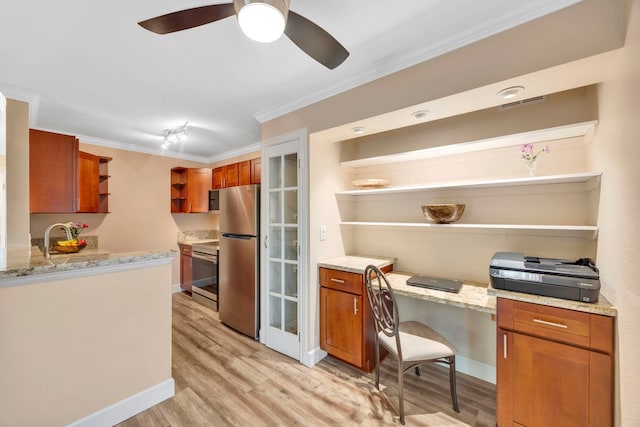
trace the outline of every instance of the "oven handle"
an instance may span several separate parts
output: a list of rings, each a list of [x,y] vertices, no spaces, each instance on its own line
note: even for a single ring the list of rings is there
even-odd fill
[[[217,256],[213,255],[203,254],[196,252],[192,252],[192,257],[208,261],[215,263],[217,263]]]

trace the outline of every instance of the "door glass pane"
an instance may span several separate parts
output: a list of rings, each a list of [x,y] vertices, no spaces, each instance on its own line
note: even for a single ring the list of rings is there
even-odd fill
[[[294,334],[298,334],[298,324],[297,320],[298,316],[297,309],[297,302],[288,300],[285,300],[285,330],[290,333]]]
[[[269,222],[272,224],[282,223],[281,206],[281,191],[271,191],[269,194],[270,199],[269,203],[269,207],[270,215]]]
[[[270,226],[269,236],[270,240],[268,244],[269,250],[269,258],[282,259],[282,226]]]
[[[290,260],[297,260],[298,234],[297,228],[287,227],[285,230],[285,259]]]
[[[269,261],[269,291],[272,293],[281,294],[282,282],[282,266],[281,262],[277,261]]]
[[[273,157],[269,159],[269,188],[282,188],[281,174],[282,170],[281,165],[281,157]]]
[[[297,153],[287,154],[284,158],[285,159],[284,172],[285,178],[284,187],[297,187],[297,169],[298,157]]]
[[[284,270],[285,278],[284,287],[285,295],[289,297],[297,298],[298,290],[298,282],[297,277],[298,269],[297,265],[293,264],[284,264]]]
[[[282,317],[281,304],[282,298],[271,296],[269,298],[269,325],[275,328],[280,329],[282,328],[282,323],[281,319]]]
[[[285,199],[284,214],[284,222],[291,224],[297,224],[297,199],[297,190],[286,190],[284,194]]]

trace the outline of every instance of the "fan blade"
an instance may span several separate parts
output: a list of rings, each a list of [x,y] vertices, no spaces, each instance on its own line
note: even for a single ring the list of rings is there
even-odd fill
[[[213,22],[235,15],[235,11],[233,3],[212,5],[193,8],[167,14],[139,22],[139,25],[148,30],[158,34],[167,34],[192,28]]]
[[[330,69],[334,69],[342,63],[349,56],[349,52],[334,38],[327,32],[316,24],[293,11],[289,10],[285,33],[298,47],[318,62]]]

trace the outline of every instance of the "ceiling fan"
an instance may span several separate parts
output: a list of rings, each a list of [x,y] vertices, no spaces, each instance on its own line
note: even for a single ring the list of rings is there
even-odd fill
[[[349,56],[349,52],[333,37],[323,29],[308,19],[294,12],[289,10],[289,0],[235,0],[231,3],[219,4],[204,6],[178,11],[142,21],[138,23],[141,27],[158,34],[167,34],[192,28],[217,21],[237,14],[240,26],[244,33],[252,39],[263,42],[275,41],[281,34],[285,34],[302,50],[315,60],[330,69],[336,68]],[[272,28],[268,23],[273,23]]]

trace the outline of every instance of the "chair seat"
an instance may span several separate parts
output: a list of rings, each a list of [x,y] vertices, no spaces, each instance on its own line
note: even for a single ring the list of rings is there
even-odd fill
[[[410,321],[400,323],[399,328],[399,334],[402,351],[402,358],[404,362],[408,362],[435,359],[452,356],[455,355],[455,348],[443,337],[432,329],[419,322]],[[395,339],[395,337],[389,337],[382,332],[378,334],[380,343],[384,346],[386,350],[396,358],[398,357]]]

